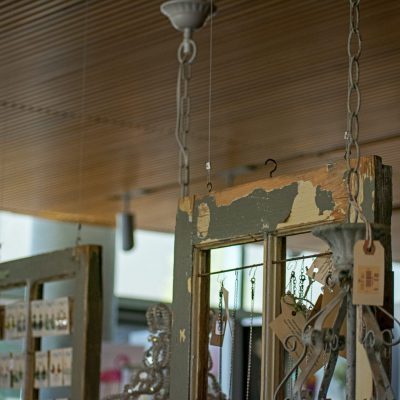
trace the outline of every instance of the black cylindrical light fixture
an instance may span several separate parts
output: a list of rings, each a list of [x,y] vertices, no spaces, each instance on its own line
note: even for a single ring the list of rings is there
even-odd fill
[[[117,229],[119,230],[122,243],[122,249],[125,251],[131,250],[134,246],[134,241],[135,219],[134,214],[126,211],[117,214]]]

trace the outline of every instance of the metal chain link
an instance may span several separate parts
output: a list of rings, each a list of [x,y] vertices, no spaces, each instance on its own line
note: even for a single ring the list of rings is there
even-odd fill
[[[292,271],[291,274],[290,278],[291,288],[291,294],[294,296],[296,296],[297,286],[297,280],[296,275],[294,271]]]
[[[179,47],[177,56],[179,64],[177,84],[176,100],[177,104],[177,113],[175,135],[179,150],[179,181],[181,188],[181,196],[183,197],[189,195],[189,183],[190,179],[188,141],[188,136],[190,129],[191,100],[189,93],[189,85],[191,78],[191,67],[197,53],[197,48],[195,42],[191,39],[185,38]]]
[[[235,271],[235,276],[234,299],[234,304],[233,309],[231,315],[231,349],[230,372],[229,392],[229,396],[232,400],[233,395],[232,391],[233,385],[234,360],[236,333],[235,334],[236,328],[236,314],[238,307],[238,294],[239,280],[239,276],[238,271]]]
[[[305,296],[304,285],[306,279],[305,272],[304,260],[303,259],[301,267],[299,281],[300,279],[299,290],[299,297],[301,303]]]
[[[360,162],[360,150],[358,141],[359,137],[359,114],[361,106],[361,93],[359,85],[360,72],[359,61],[362,49],[362,41],[359,27],[360,17],[360,0],[349,0],[350,8],[350,13],[349,34],[347,43],[348,63],[348,80],[347,103],[347,128],[345,134],[346,145],[345,158],[347,167],[346,178],[346,186],[349,202],[347,213],[347,218],[348,222],[357,222],[359,218],[366,224],[366,239],[369,243],[370,248],[372,244],[372,229],[370,224],[367,220],[358,201],[360,186],[360,176],[359,172]]]
[[[347,188],[350,202],[347,216],[349,223],[351,220],[351,206],[355,210],[354,223],[357,219],[357,207],[353,206],[356,201],[359,193],[359,175],[360,155],[358,142],[359,132],[359,113],[361,105],[361,94],[359,86],[359,60],[361,53],[361,37],[359,29],[359,6],[360,0],[350,0],[350,25],[347,45],[348,61],[348,80],[347,103],[347,128],[345,133],[346,147],[345,158],[347,166]],[[352,155],[354,159],[353,164],[351,159]]]
[[[251,277],[251,299],[250,322],[249,335],[248,358],[247,372],[246,389],[246,400],[249,400],[250,396],[251,371],[252,367],[252,356],[253,334],[253,330],[254,308],[255,286],[255,277]]]
[[[219,383],[221,387],[222,385],[222,369],[223,347],[223,323],[224,325],[223,316],[223,294],[224,284],[222,280],[219,293],[219,304],[218,325],[218,329],[221,340],[220,344],[219,363]]]

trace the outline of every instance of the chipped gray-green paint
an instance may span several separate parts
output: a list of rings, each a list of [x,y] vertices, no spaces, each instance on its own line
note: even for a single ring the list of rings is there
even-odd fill
[[[375,184],[374,180],[373,180],[368,177],[363,180],[363,197],[361,206],[364,214],[368,221],[373,222],[374,222],[374,214],[375,188]]]
[[[194,209],[194,222],[199,218],[199,206],[204,203],[208,206],[210,214],[210,222],[207,235],[194,238],[197,242],[205,240],[220,240],[229,237],[238,237],[262,232],[275,230],[279,223],[285,222],[289,216],[295,199],[298,193],[298,183],[295,182],[282,188],[270,191],[266,191],[262,189],[256,189],[247,196],[236,200],[227,206],[218,206],[215,201],[215,196],[210,196],[196,201]]]
[[[172,312],[173,316],[172,323],[171,348],[171,363],[174,367],[171,370],[171,382],[180,382],[180,385],[171,385],[170,399],[187,399],[188,390],[189,384],[188,371],[190,371],[191,313],[192,297],[188,289],[187,281],[192,275],[193,262],[192,241],[192,234],[193,224],[188,213],[178,209],[176,220],[176,228],[174,258],[174,271]],[[186,340],[182,342],[181,337],[182,329],[185,332]]]
[[[315,201],[317,206],[319,210],[319,215],[323,215],[325,211],[331,211],[335,208],[335,204],[333,200],[332,193],[329,191],[322,189],[320,185],[318,185],[316,189],[316,194]]]

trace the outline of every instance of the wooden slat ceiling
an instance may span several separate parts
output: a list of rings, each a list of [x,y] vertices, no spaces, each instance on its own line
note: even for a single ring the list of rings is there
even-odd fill
[[[154,192],[132,201],[139,226],[146,229],[173,230],[176,204],[179,191],[177,183],[177,148],[173,134],[175,118],[176,50],[181,38],[159,11],[160,0],[77,1],[14,0],[0,2],[0,50],[1,208],[66,220],[77,220],[110,225],[121,205],[114,197],[128,190],[153,188]],[[230,168],[245,165],[262,165],[266,158],[274,158],[279,161],[278,174],[311,167],[342,156],[344,144],[347,59],[348,1],[218,0],[219,11],[213,23],[212,118],[212,170],[217,174]],[[361,67],[362,108],[360,137],[363,154],[376,153],[394,168],[394,202],[400,204],[400,2],[388,0],[362,0],[361,25],[363,40]],[[209,25],[195,35],[199,50],[192,81],[192,129],[190,143],[194,192],[206,192],[204,166],[207,156],[209,68]],[[255,179],[267,172],[260,169],[238,178],[237,182]],[[219,174],[214,177],[214,187],[219,190],[227,184]]]

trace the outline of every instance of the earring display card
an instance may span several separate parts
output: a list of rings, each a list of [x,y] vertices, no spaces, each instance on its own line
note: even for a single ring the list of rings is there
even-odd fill
[[[60,298],[55,300],[53,304],[54,314],[55,318],[54,327],[54,335],[63,335],[71,333],[71,304],[71,299],[67,297],[63,297],[65,298]]]
[[[36,300],[31,302],[31,321],[32,333],[33,337],[38,337],[43,336],[44,328],[44,312],[45,314],[44,306],[44,302],[41,300]]]
[[[50,387],[58,387],[63,386],[63,369],[64,349],[50,350]]]
[[[43,336],[51,336],[55,334],[56,333],[55,326],[55,316],[54,305],[54,301],[53,301],[48,300],[43,302],[44,317],[43,330]]]
[[[15,337],[18,338],[24,338],[26,334],[27,320],[27,314],[26,305],[28,305],[24,302],[19,302],[15,304],[16,320],[16,332]]]
[[[49,387],[49,380],[48,378],[49,374],[48,367],[49,361],[48,352],[44,351],[42,352],[36,352],[35,357],[35,374],[34,387],[38,389],[40,388]]]
[[[66,348],[64,349],[63,358],[63,385],[66,386],[71,386],[72,380],[72,363],[73,349],[71,348]]]
[[[71,324],[72,302],[70,298],[65,297],[53,300],[39,300],[31,302],[31,320],[32,332],[34,337],[67,335],[71,333]]]
[[[0,354],[0,387],[3,388],[10,388],[11,386],[11,355],[8,353],[2,353],[4,354]]]
[[[19,389],[23,387],[25,371],[25,355],[22,353],[16,353],[18,354],[13,354],[11,364],[11,375],[12,387],[16,389]]]
[[[17,329],[18,303],[14,303],[7,305],[5,308],[5,338],[8,339],[14,339],[18,338]]]

